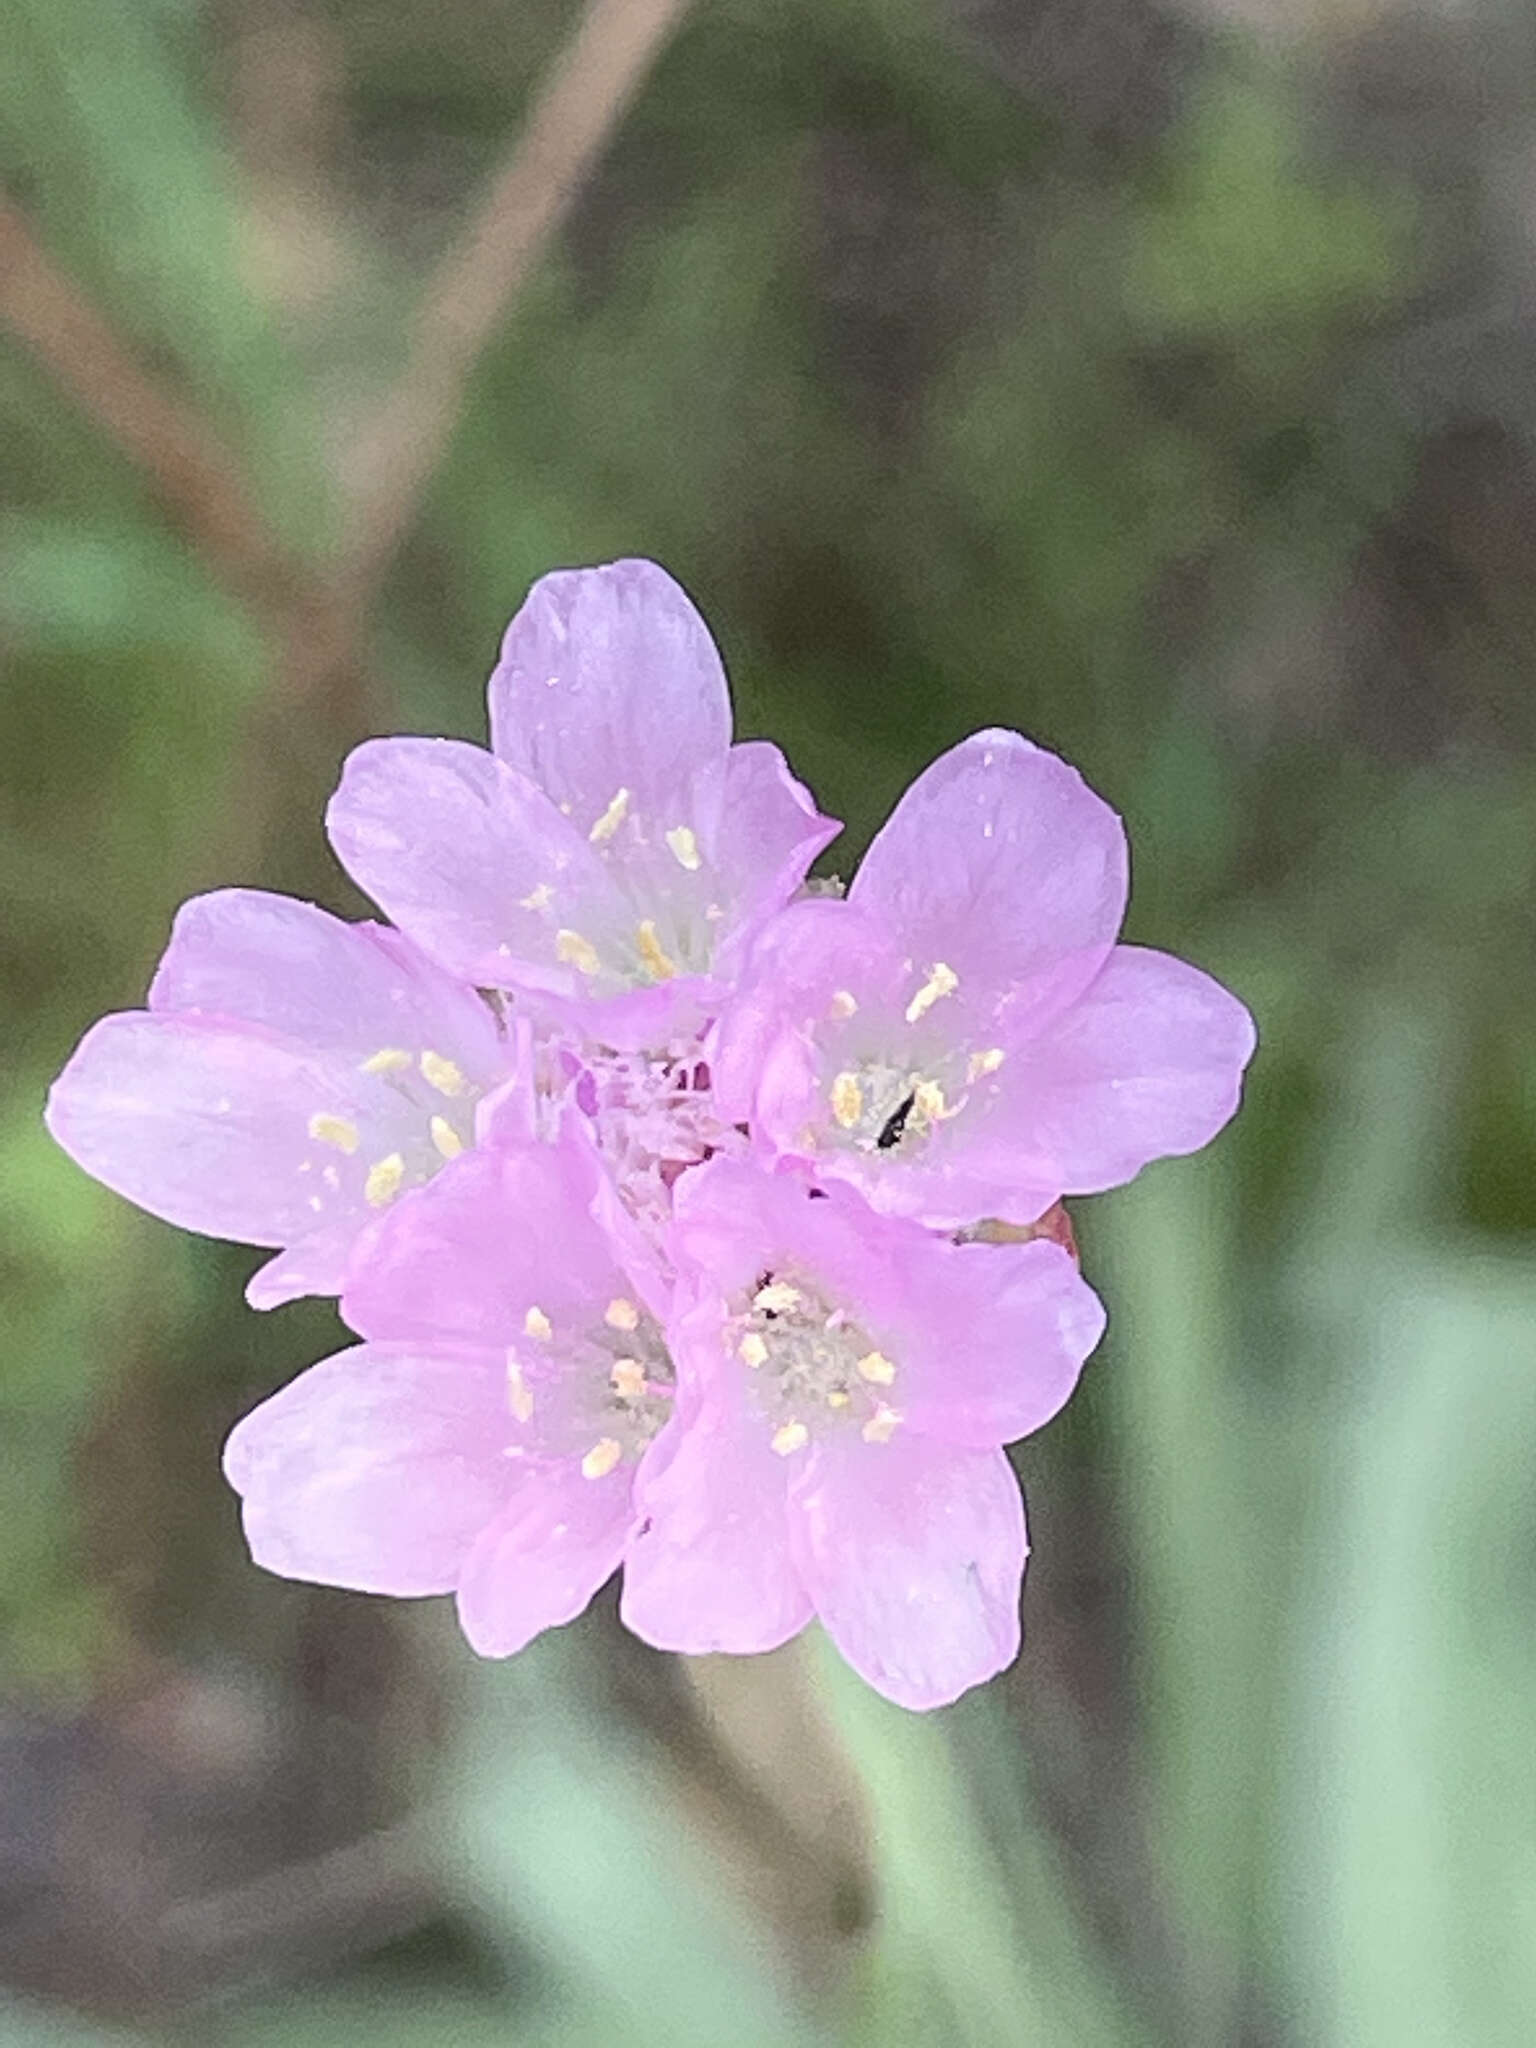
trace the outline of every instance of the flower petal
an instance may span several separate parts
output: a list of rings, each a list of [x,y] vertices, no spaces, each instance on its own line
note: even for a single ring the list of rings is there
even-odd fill
[[[594,1482],[571,1466],[539,1466],[521,1472],[504,1509],[474,1542],[459,1576],[457,1603],[460,1623],[472,1648],[483,1657],[513,1655],[543,1630],[574,1620],[621,1563],[630,1526],[633,1468],[623,1467]]]
[[[585,927],[626,921],[595,850],[546,796],[492,755],[462,742],[409,738],[367,742],[352,751],[327,814],[331,842],[345,869],[409,937],[450,973],[478,986],[520,988],[574,997],[584,992],[577,947],[568,937],[562,962],[560,932],[591,938]]]
[[[849,901],[883,921],[912,957],[917,986],[939,961],[956,972],[962,1003],[987,1011],[1002,1003],[1014,1032],[1056,1013],[1097,974],[1119,929],[1127,892],[1127,851],[1121,821],[1070,766],[1011,731],[990,730],[974,735],[939,758],[911,784],[869,849],[849,891]]]
[[[725,802],[714,846],[712,863],[715,887],[728,918],[714,968],[723,977],[734,972],[747,943],[768,916],[788,904],[818,854],[842,831],[841,821],[821,815],[809,790],[792,775],[780,749],[767,741],[739,743],[730,749],[726,769]]]
[[[1023,1186],[1081,1195],[1120,1186],[1151,1160],[1194,1152],[1216,1135],[1238,1106],[1242,1073],[1257,1043],[1252,1018],[1241,1003],[1202,971],[1161,952],[1120,946],[1085,993],[1038,1038],[1011,1054],[1000,1074],[992,1113],[969,1134],[968,1165],[1013,1174]]]
[[[349,924],[307,902],[259,890],[228,889],[193,898],[181,907],[149,993],[151,1011],[199,1014],[254,1024],[313,1046],[366,1057],[386,1046],[426,1047],[488,1075],[501,1061],[495,1018],[474,989],[448,977],[394,933],[372,924]]]
[[[341,1308],[348,1324],[364,1336],[506,1345],[524,1337],[528,1313],[536,1307],[556,1328],[600,1316],[603,1305],[628,1287],[593,1215],[599,1176],[589,1153],[570,1138],[558,1145],[527,1144],[465,1153],[388,1215],[348,1286]]]
[[[1043,1239],[1023,1244],[955,1244],[930,1237],[903,1262],[903,1298],[890,1312],[892,1341],[901,1360],[899,1393],[893,1394],[908,1429],[947,1443],[981,1449],[1014,1441],[1042,1427],[1064,1406],[1105,1327],[1105,1312],[1068,1251]]]
[[[739,1406],[709,1402],[670,1423],[640,1466],[635,1492],[638,1527],[627,1552],[620,1612],[625,1625],[654,1647],[688,1653],[753,1653],[774,1648],[802,1630],[812,1610],[790,1562],[784,1506],[786,1477],[761,1428],[751,1425]]]
[[[877,1690],[903,1707],[922,1710],[946,1704],[1011,1663],[1020,1645],[1019,1598],[1028,1546],[1020,1491],[1003,1452],[945,1448],[899,1435],[878,1447],[855,1442],[816,1449],[791,1486],[789,1518],[791,1552],[826,1630],[848,1663]]]
[[[515,1431],[506,1408],[500,1356],[450,1348],[428,1351],[395,1345],[365,1345],[332,1356],[302,1374],[236,1425],[225,1450],[225,1475],[242,1498],[245,1532],[255,1562],[281,1576],[376,1593],[420,1595],[451,1591],[474,1541],[500,1511],[507,1496],[511,1466],[502,1453]]]
[[[720,801],[720,778],[732,728],[725,672],[704,620],[677,582],[654,562],[630,558],[595,568],[559,571],[539,579],[507,630],[488,692],[493,751],[567,812],[583,837],[604,817],[620,791],[652,825],[652,837],[686,823],[702,838],[713,825]]]
[[[368,1217],[355,1189],[328,1186],[316,1170],[309,1123],[317,1112],[354,1126],[368,1113],[350,1060],[205,1020],[131,1012],[108,1016],[89,1031],[51,1091],[45,1119],[54,1137],[87,1172],[151,1213],[183,1228],[260,1245],[286,1245],[350,1216]],[[362,1167],[339,1152],[332,1153],[339,1173]]]

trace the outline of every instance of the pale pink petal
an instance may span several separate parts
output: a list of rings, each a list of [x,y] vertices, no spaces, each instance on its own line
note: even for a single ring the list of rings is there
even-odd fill
[[[373,924],[348,924],[310,903],[262,891],[231,888],[194,898],[181,907],[147,999],[151,1011],[198,1014],[253,1024],[319,1048],[342,1051],[362,1059],[385,1047],[429,1048],[467,1069],[491,1072],[501,1061],[495,1018],[474,989],[451,979],[398,936]]]
[[[509,1146],[463,1154],[387,1217],[348,1286],[341,1308],[347,1322],[362,1335],[505,1345],[524,1336],[527,1314],[536,1307],[556,1328],[586,1324],[628,1286],[593,1217],[599,1174],[588,1151],[573,1143]]]
[[[366,1238],[368,1227],[349,1214],[335,1226],[321,1229],[285,1248],[258,1268],[247,1283],[244,1296],[252,1308],[265,1311],[306,1296],[339,1296],[343,1291],[361,1240]]]
[[[956,1245],[932,1236],[902,1263],[899,1291],[893,1287],[883,1330],[900,1365],[892,1397],[911,1431],[952,1444],[982,1449],[1017,1440],[1044,1426],[1068,1400],[1105,1327],[1105,1311],[1068,1252],[1052,1242]]]
[[[493,750],[499,757],[562,806],[585,836],[622,790],[636,813],[651,821],[653,838],[668,826],[687,823],[703,838],[714,825],[732,722],[725,675],[709,630],[683,589],[660,566],[645,560],[623,560],[601,567],[561,571],[540,578],[508,628],[488,692]]]
[[[898,935],[913,960],[914,990],[939,961],[958,974],[960,1002],[979,1020],[1002,1003],[1015,1031],[1055,1014],[1093,979],[1118,933],[1127,892],[1127,851],[1121,821],[1070,766],[1011,731],[981,731],[943,755],[912,783],[865,855],[848,898]]]
[[[1236,1111],[1242,1074],[1256,1044],[1253,1022],[1243,1005],[1203,972],[1165,953],[1118,946],[1097,979],[1040,1037],[1012,1051],[997,1075],[996,1102],[971,1135],[970,1159],[1033,1185],[1081,1195],[1119,1186],[1154,1158],[1191,1153],[1207,1143]]]
[[[621,1563],[632,1518],[631,1499],[633,1468],[625,1465],[600,1480],[587,1480],[573,1465],[531,1467],[521,1474],[501,1513],[476,1539],[461,1569],[457,1592],[458,1619],[472,1648],[483,1657],[505,1657],[523,1648],[536,1634],[574,1619]]]
[[[352,751],[327,815],[332,847],[348,872],[408,936],[449,972],[474,985],[545,991],[573,998],[585,992],[580,968],[559,956],[562,928],[588,941],[630,921],[595,850],[544,794],[494,756],[463,742],[410,738],[367,742]]]
[[[803,1629],[812,1611],[789,1560],[783,1461],[770,1450],[766,1433],[736,1405],[710,1404],[669,1425],[643,1462],[634,1492],[638,1524],[626,1556],[620,1612],[626,1627],[657,1648],[696,1654],[712,1652],[752,1653],[776,1647]]]
[[[868,1683],[901,1706],[922,1710],[946,1704],[1012,1663],[1020,1644],[1019,1603],[1027,1546],[1022,1498],[1003,1452],[953,1449],[898,1434],[888,1443],[871,1447],[855,1440],[817,1449],[797,1471],[790,1495],[789,1523],[791,1552],[820,1618],[841,1654]]]
[[[502,1455],[513,1436],[500,1355],[444,1347],[433,1352],[395,1345],[364,1345],[328,1358],[305,1372],[236,1425],[225,1448],[225,1475],[242,1498],[245,1530],[254,1561],[281,1576],[376,1593],[423,1595],[452,1591],[474,1541],[502,1510],[516,1464]]]
[[[764,740],[733,745],[726,766],[725,802],[710,862],[719,903],[726,911],[715,972],[727,976],[737,969],[748,940],[771,914],[788,904],[817,855],[842,829],[840,821],[821,815],[809,790],[792,775],[780,749]]]
[[[50,1093],[46,1121],[54,1137],[85,1171],[155,1215],[181,1227],[259,1245],[286,1245],[348,1217],[366,1218],[359,1183],[364,1161],[315,1144],[308,1125],[317,1112],[356,1125],[367,1116],[363,1085],[350,1060],[202,1020],[130,1011],[105,1018],[88,1033]],[[321,1177],[328,1165],[336,1176],[334,1188]]]

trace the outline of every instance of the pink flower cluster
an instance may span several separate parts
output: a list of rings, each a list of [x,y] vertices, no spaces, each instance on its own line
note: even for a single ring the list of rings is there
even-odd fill
[[[809,865],[837,832],[770,743],[733,743],[727,683],[710,634],[682,590],[655,564],[626,561],[541,579],[509,628],[489,689],[491,748],[416,737],[368,742],[351,755],[328,815],[334,850],[393,925],[348,925],[301,901],[231,889],[185,905],[142,1011],[108,1017],[86,1035],[49,1099],[49,1128],[89,1173],[173,1224],[275,1249],[248,1290],[256,1306],[331,1293],[360,1342],[305,1371],[235,1427],[225,1457],[255,1561],[285,1576],[397,1596],[453,1593],[470,1644],[498,1657],[572,1617],[622,1568],[622,1619],[649,1643],[689,1653],[766,1651],[819,1618],[848,1661],[889,1698],[916,1709],[946,1703],[1014,1658],[1027,1542],[1021,1497],[1003,1449],[1060,1409],[1104,1326],[1100,1304],[1053,1233],[978,1229],[989,1218],[1021,1224],[1206,1142],[1232,1114],[1254,1037],[1245,1009],[1204,974],[1165,955],[1116,944],[1128,883],[1121,822],[1068,765],[1009,731],[977,733],[915,780],[841,897],[805,884]]]

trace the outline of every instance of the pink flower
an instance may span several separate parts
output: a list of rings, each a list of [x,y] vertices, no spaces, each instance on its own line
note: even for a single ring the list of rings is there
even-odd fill
[[[453,982],[395,933],[372,924],[348,925],[309,904],[257,891],[228,890],[185,903],[150,990],[147,1010],[109,1015],[89,1031],[50,1093],[46,1122],[55,1138],[86,1171],[159,1218],[213,1236],[284,1248],[249,1283],[251,1303],[265,1308],[302,1294],[339,1292],[358,1245],[385,1210],[474,1141],[476,1104],[504,1075],[508,1057],[494,1013],[474,991]]]
[[[347,1321],[368,1341],[315,1365],[237,1424],[226,1447],[225,1470],[240,1496],[253,1559],[279,1575],[397,1596],[455,1592],[463,1631],[481,1655],[510,1655],[543,1629],[571,1620],[623,1560],[634,1524],[633,1483],[672,1408],[672,1373],[660,1327],[666,1297],[658,1268],[618,1215],[588,1147],[568,1132],[557,1144],[475,1152],[450,1167],[424,1196],[390,1216],[342,1304]]]
[[[713,1050],[720,1114],[746,1120],[771,1154],[808,1161],[818,1174],[852,1182],[879,1208],[948,1229],[990,1215],[1032,1219],[1065,1194],[1093,1193],[1126,1182],[1150,1159],[1197,1150],[1232,1116],[1255,1035],[1246,1009],[1204,973],[1162,953],[1116,944],[1128,887],[1121,822],[1069,766],[1010,731],[985,731],[955,747],[915,780],[870,848],[845,901],[809,900],[788,908],[762,932]]]
[[[1103,1329],[1103,1310],[1058,1244],[958,1245],[910,1223],[877,1215],[849,1188],[818,1192],[798,1178],[719,1158],[680,1180],[672,1247],[682,1282],[668,1333],[679,1374],[680,1427],[657,1446],[636,1483],[642,1525],[629,1550],[621,1614],[629,1627],[656,1646],[690,1652],[768,1650],[819,1616],[845,1658],[876,1688],[906,1707],[939,1706],[1011,1662],[1019,1645],[1018,1601],[1027,1548],[1022,1503],[1002,1445],[1039,1427],[1062,1406]]]
[[[719,1005],[752,932],[795,893],[811,861],[836,833],[770,743],[733,745],[726,679],[708,630],[682,589],[653,562],[622,561],[597,569],[558,572],[540,579],[508,629],[489,688],[492,752],[449,740],[371,740],[351,754],[328,817],[333,847],[350,874],[415,942],[463,981],[538,996],[544,1009],[620,1048],[663,1046]]]

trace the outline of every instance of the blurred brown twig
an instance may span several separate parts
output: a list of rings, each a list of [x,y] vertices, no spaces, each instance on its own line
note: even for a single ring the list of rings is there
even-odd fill
[[[370,600],[452,432],[475,361],[499,326],[664,45],[688,11],[690,0],[590,0],[507,159],[496,171],[426,287],[407,367],[359,437],[354,467],[361,480],[345,492],[343,531],[337,564],[326,574],[289,555],[258,512],[241,460],[187,395],[173,391],[141,364],[81,287],[55,265],[18,207],[0,198],[0,323],[8,328],[145,476],[163,511],[223,584],[250,608],[278,648],[276,698],[288,708],[300,697],[324,708],[332,742],[346,742],[367,726],[361,643]]]
[[[592,0],[536,103],[512,152],[490,180],[456,244],[446,252],[424,294],[408,366],[359,439],[357,458],[362,480],[349,509],[341,583],[352,605],[361,610],[404,532],[457,420],[473,366],[573,201],[655,60],[688,11],[691,0]]]

